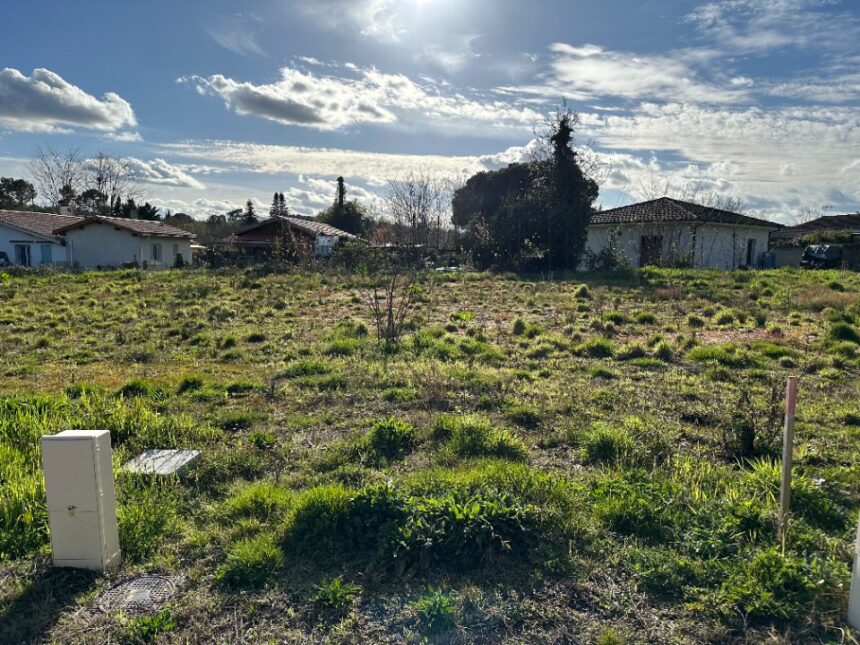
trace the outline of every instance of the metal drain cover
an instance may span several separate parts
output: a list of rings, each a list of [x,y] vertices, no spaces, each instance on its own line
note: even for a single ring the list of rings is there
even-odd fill
[[[140,576],[120,583],[103,593],[99,606],[106,613],[121,610],[125,613],[149,613],[158,609],[176,593],[176,586],[171,579],[161,576]]]

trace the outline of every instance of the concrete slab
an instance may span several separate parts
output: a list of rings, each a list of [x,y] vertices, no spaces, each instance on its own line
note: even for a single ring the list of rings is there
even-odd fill
[[[136,457],[124,465],[123,469],[130,472],[164,475],[171,475],[177,473],[197,461],[201,455],[200,451],[194,450],[161,450],[157,449],[147,451]]]

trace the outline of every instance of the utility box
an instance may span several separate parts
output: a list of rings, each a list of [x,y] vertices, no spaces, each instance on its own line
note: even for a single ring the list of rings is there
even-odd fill
[[[109,431],[68,430],[55,435],[41,437],[42,460],[47,496],[47,504],[54,566],[88,569],[103,572],[119,566],[121,559],[119,543],[110,435]]]

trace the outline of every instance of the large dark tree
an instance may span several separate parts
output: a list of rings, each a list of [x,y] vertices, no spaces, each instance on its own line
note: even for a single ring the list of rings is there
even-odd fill
[[[332,206],[318,214],[317,220],[326,223],[339,229],[357,235],[362,235],[365,231],[367,216],[365,208],[355,200],[346,201],[346,190],[343,177],[339,177],[337,181],[337,191],[335,200]]]
[[[479,173],[468,180],[465,186],[456,191],[452,204],[454,225],[465,232],[464,242],[480,265],[514,268],[522,266],[538,266],[548,269],[575,269],[582,257],[593,203],[598,194],[598,185],[583,173],[573,146],[575,115],[562,111],[551,121],[544,143],[545,152],[530,163],[515,163],[496,171]]]
[[[21,210],[30,208],[36,196],[36,191],[33,184],[25,180],[5,177],[0,177],[0,209]]]
[[[242,215],[243,222],[248,225],[256,223],[258,220],[255,209],[253,201],[249,198],[246,203],[245,210]]]

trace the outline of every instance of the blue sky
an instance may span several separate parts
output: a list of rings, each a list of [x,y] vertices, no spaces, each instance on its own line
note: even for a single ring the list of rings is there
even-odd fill
[[[579,144],[588,147],[601,183],[601,204],[607,208],[662,194],[703,197],[717,194],[740,199],[748,212],[790,223],[802,215],[860,210],[860,5],[854,0],[620,0],[595,3],[582,0],[278,0],[88,1],[84,3],[31,0],[4,7],[5,29],[0,54],[0,175],[28,176],[28,161],[37,145],[77,149],[85,156],[101,151],[130,160],[146,197],[160,206],[202,217],[243,203],[249,196],[267,205],[274,191],[284,191],[293,210],[310,215],[332,202],[335,177],[345,175],[353,195],[381,209],[377,195],[386,182],[411,170],[454,178],[529,157],[536,126],[564,99],[580,114]]]

